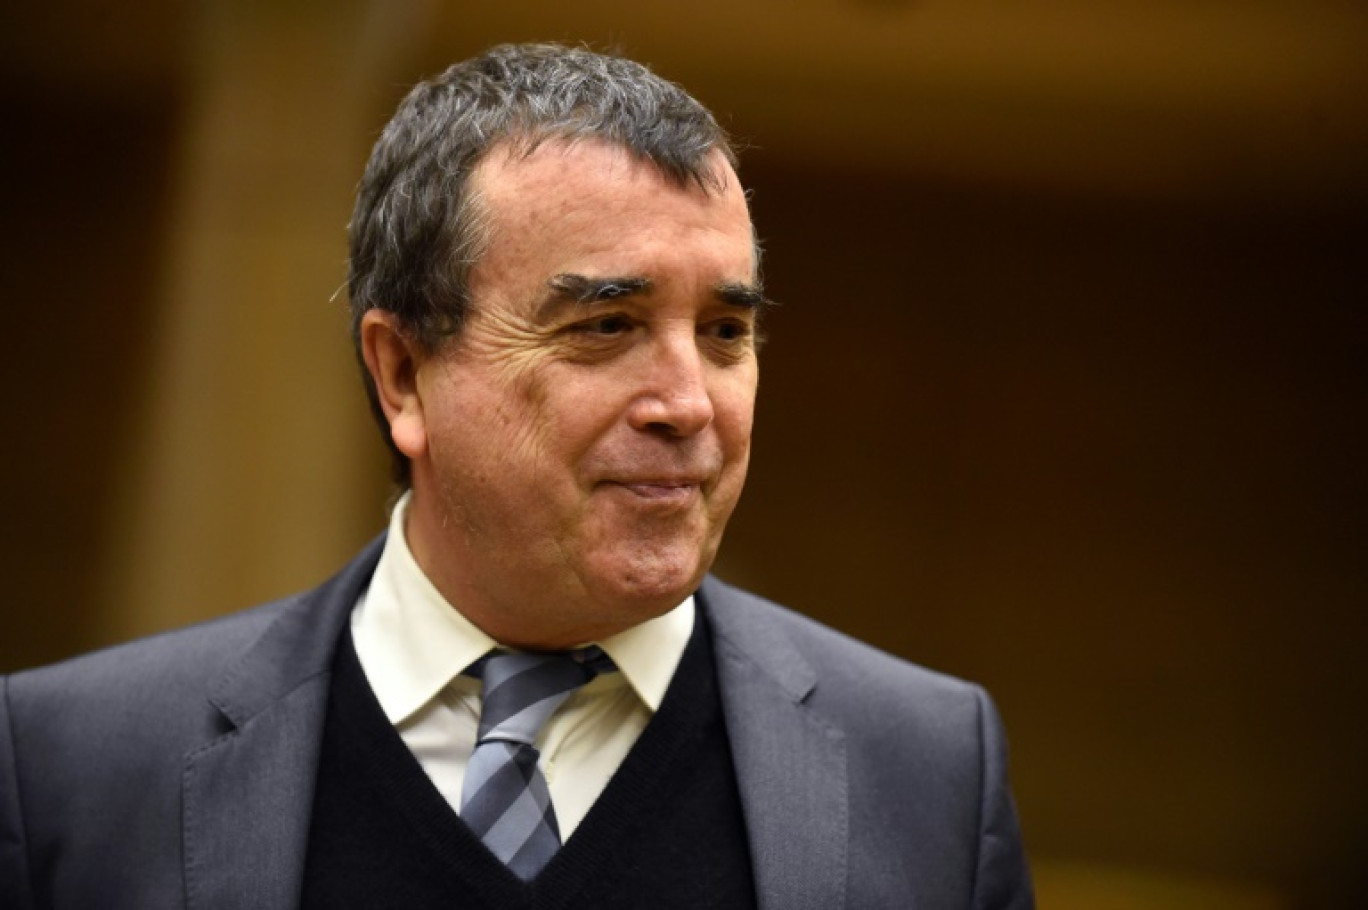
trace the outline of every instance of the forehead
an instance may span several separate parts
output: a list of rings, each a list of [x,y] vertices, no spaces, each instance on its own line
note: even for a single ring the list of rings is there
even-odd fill
[[[594,271],[596,267],[620,272],[665,269],[682,257],[690,257],[697,268],[710,269],[731,280],[749,280],[753,269],[751,224],[745,196],[737,176],[721,153],[713,152],[709,158],[716,180],[706,187],[693,180],[680,184],[665,176],[653,163],[641,159],[625,148],[597,139],[547,141],[528,154],[519,149],[497,145],[478,165],[468,184],[488,230],[488,245],[474,274],[512,267],[548,275],[561,271]]]

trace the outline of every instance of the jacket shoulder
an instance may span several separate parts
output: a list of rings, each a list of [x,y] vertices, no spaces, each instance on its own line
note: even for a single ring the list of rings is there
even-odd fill
[[[212,687],[297,599],[290,598],[185,628],[126,643],[3,678],[4,706],[20,765],[42,770],[42,780],[57,780],[84,767],[124,768],[129,761],[147,770],[178,762],[183,751],[221,735],[227,730],[220,712],[211,705]],[[103,756],[102,764],[90,764],[98,756]]]
[[[137,715],[156,716],[156,709],[184,703],[191,697],[203,704],[213,683],[226,683],[235,701],[222,707],[250,709],[266,696],[281,694],[306,676],[326,668],[336,635],[368,581],[385,540],[379,536],[332,578],[316,588],[198,624],[111,647],[47,666],[20,672],[7,679],[12,709],[30,703],[41,703],[50,717],[55,706],[77,702],[89,711],[119,705],[126,716],[138,704]]]
[[[184,694],[183,686],[193,681],[212,678],[268,628],[300,595],[296,595],[193,625],[112,646],[44,666],[15,672],[8,679],[11,700],[43,699],[47,704],[59,704],[65,699],[112,697],[123,699],[133,695],[156,697],[159,692]]]
[[[864,701],[885,697],[942,707],[969,707],[983,695],[978,685],[925,667],[879,649],[777,603],[710,577],[701,590],[714,625],[733,647],[750,653],[764,663],[764,655],[792,651],[802,664],[806,664],[828,693],[855,695]]]

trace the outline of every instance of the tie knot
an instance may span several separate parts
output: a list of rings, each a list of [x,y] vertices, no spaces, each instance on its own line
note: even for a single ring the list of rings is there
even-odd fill
[[[523,653],[491,652],[474,665],[469,672],[483,680],[483,699],[478,736],[481,743],[496,739],[532,745],[538,733],[556,709],[576,691],[600,673],[614,669],[612,662],[597,646],[566,652],[527,652]]]

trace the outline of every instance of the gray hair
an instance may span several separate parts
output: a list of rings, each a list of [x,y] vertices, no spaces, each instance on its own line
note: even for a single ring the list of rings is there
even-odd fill
[[[468,308],[469,274],[488,241],[480,204],[469,186],[469,175],[490,149],[502,143],[515,153],[529,154],[546,140],[594,137],[617,144],[656,166],[666,178],[682,186],[691,182],[718,191],[722,179],[707,159],[716,149],[735,167],[735,153],[726,134],[706,108],[680,88],[633,61],[553,44],[499,45],[416,86],[402,102],[375,145],[361,181],[349,230],[350,264],[348,280],[353,341],[359,358],[362,314],[375,307],[393,313],[412,340],[429,353],[460,330]],[[394,447],[373,380],[361,364],[370,404],[393,457],[395,481],[407,486],[411,475],[407,458]]]

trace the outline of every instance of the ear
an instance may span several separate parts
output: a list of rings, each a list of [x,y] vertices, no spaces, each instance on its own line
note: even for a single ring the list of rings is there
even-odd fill
[[[367,369],[376,388],[378,401],[388,422],[395,447],[412,461],[425,454],[427,446],[425,419],[418,387],[417,376],[421,353],[417,345],[401,327],[395,314],[382,310],[372,309],[363,314],[360,329],[361,351]]]

